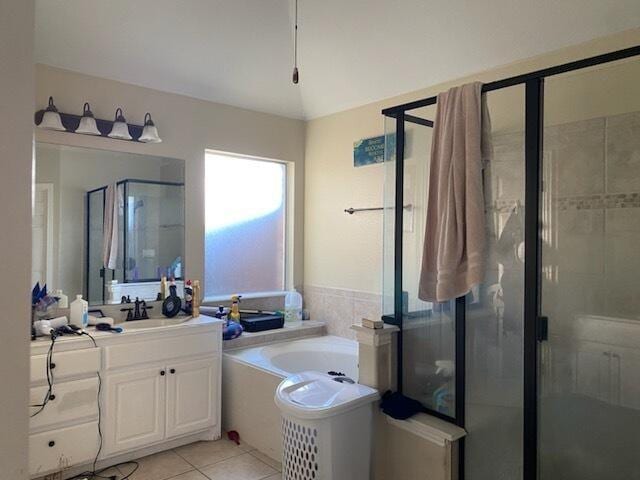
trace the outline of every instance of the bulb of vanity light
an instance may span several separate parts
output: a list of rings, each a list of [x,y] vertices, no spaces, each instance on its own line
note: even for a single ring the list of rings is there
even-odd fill
[[[90,135],[101,135],[101,133],[97,127],[96,121],[93,114],[90,109],[89,103],[85,103],[83,107],[83,115],[80,120],[79,126],[75,131],[75,133]]]
[[[53,102],[53,98],[49,97],[48,105],[43,115],[41,123],[37,126],[40,128],[59,131],[66,131],[66,128],[63,126],[60,115],[58,111]]]
[[[162,139],[159,137],[157,128],[151,118],[150,113],[146,113],[144,120],[144,125],[142,134],[138,140],[145,143],[161,143]]]
[[[133,140],[129,132],[128,126],[125,119],[121,107],[116,110],[114,123],[111,132],[107,135],[111,138],[126,140]]]

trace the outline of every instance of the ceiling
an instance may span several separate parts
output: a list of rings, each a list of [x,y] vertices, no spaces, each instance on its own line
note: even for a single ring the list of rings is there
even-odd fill
[[[299,0],[299,45],[300,85],[292,85],[292,0],[36,0],[36,61],[74,71],[194,97],[295,118],[314,118],[411,91],[640,25],[640,0]]]

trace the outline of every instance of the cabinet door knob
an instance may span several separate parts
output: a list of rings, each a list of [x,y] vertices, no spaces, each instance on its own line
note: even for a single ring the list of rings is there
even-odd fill
[[[164,376],[166,372],[164,371],[166,370],[161,370],[160,373],[161,376]]]
[[[51,440],[53,441],[49,441],[48,444],[48,446],[51,447],[55,446],[55,441]]]
[[[175,374],[175,369],[173,368],[171,368],[170,371],[171,374]]]

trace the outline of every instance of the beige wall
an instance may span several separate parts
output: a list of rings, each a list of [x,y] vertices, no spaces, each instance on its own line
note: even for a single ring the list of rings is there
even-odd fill
[[[640,28],[624,33],[572,47],[514,64],[431,87],[415,92],[313,120],[307,123],[305,153],[305,286],[362,291],[379,295],[382,291],[382,214],[377,212],[347,215],[342,211],[348,207],[382,206],[384,175],[383,165],[353,168],[353,141],[383,134],[383,118],[380,112],[383,108],[436,94],[452,86],[476,80],[487,82],[639,44],[640,40]],[[583,112],[572,111],[573,115],[588,116],[591,111],[598,115],[603,115],[602,103],[585,103]],[[599,102],[612,102],[606,113],[614,113],[618,107],[624,111],[625,106],[611,97],[599,95]],[[498,119],[494,130],[508,129],[510,119]],[[557,121],[570,121],[555,110],[551,112]],[[573,89],[573,95],[586,96],[591,92]],[[315,316],[319,318],[328,313],[320,309]],[[330,305],[326,300],[315,303]],[[615,85],[610,85],[610,90],[615,92]]]
[[[29,338],[29,326],[31,235],[31,185],[32,163],[33,73],[34,4],[32,0],[15,1],[1,0],[0,6],[0,163],[2,171],[0,178],[0,301],[2,307],[0,315],[3,331],[0,342],[0,383],[2,390],[0,414],[0,480],[19,480],[28,478],[27,464],[28,392],[29,370],[28,356]]]
[[[190,278],[203,278],[204,234],[204,154],[206,149],[210,149],[275,159],[290,162],[293,167],[295,178],[293,207],[295,220],[293,254],[293,284],[302,285],[303,270],[304,136],[305,123],[301,121],[209,102],[100,78],[93,77],[42,65],[36,65],[36,103],[38,110],[46,105],[48,96],[53,96],[60,111],[72,113],[80,112],[85,101],[90,102],[92,110],[98,118],[112,119],[117,106],[122,107],[128,122],[140,124],[146,112],[150,111],[164,141],[160,144],[144,144],[36,129],[36,141],[185,159],[186,205],[186,272]]]

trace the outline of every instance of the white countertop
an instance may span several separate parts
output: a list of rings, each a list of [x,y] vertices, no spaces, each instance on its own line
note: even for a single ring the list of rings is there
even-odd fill
[[[133,324],[137,321],[122,322],[115,325],[124,329],[123,333],[116,333],[108,331],[98,331],[93,327],[89,327],[85,330],[95,339],[98,345],[105,345],[113,343],[140,341],[141,337],[152,338],[181,334],[194,333],[200,330],[205,330],[215,327],[222,329],[223,321],[206,315],[202,315],[188,319],[182,323],[144,328],[135,328],[127,329],[127,323]],[[90,338],[84,335],[66,335],[57,338],[55,344],[56,351],[72,350],[79,348],[89,348],[94,346]],[[51,342],[49,337],[43,336],[31,342],[31,355],[46,354]]]

